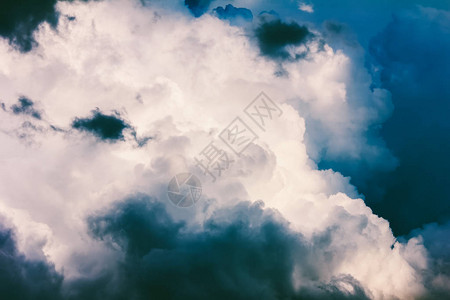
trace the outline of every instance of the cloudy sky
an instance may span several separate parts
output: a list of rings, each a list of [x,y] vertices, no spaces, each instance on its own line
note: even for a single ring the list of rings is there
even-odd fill
[[[450,299],[450,10],[449,0],[340,0],[230,0],[104,0],[100,1],[8,0],[0,1],[0,299]],[[179,181],[181,200],[175,204],[167,190]],[[192,175],[194,187],[181,183],[186,173]]]

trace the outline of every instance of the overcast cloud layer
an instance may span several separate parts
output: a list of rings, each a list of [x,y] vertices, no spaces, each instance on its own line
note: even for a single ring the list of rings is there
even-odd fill
[[[448,120],[450,92],[446,80],[450,74],[449,8],[437,1],[428,7],[397,3],[371,7],[356,3],[353,14],[347,15],[337,8],[333,18],[326,2],[280,1],[273,5],[268,1],[102,1],[60,1],[28,2],[23,10],[11,2],[2,4],[9,13],[0,22],[0,252],[0,298],[11,299],[444,299],[450,296],[449,191]],[[243,152],[215,182],[198,168],[194,159],[227,126],[238,115],[252,127],[259,138]],[[203,195],[196,205],[189,208],[175,207],[167,198],[167,184],[175,174],[192,171],[202,181]],[[262,131],[242,112],[245,107],[263,90],[283,111]],[[369,22],[357,28],[354,19],[365,6],[373,9],[379,28]],[[341,10],[352,5],[343,1]]]

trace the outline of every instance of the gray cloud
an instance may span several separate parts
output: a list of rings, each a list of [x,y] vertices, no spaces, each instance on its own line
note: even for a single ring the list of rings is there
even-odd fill
[[[297,46],[307,41],[312,35],[306,26],[297,24],[296,22],[286,23],[278,19],[275,20],[263,21],[258,28],[255,29],[255,34],[259,44],[262,54],[272,58],[278,58],[285,59],[290,56],[285,47],[291,45]]]
[[[33,33],[42,22],[48,22],[52,27],[56,27],[58,20],[58,14],[55,8],[57,0],[28,0],[22,1],[10,0],[0,1],[0,35],[9,40],[9,42],[21,51],[25,52],[29,51],[37,44],[33,36]]]
[[[14,114],[24,114],[29,115],[39,120],[41,119],[41,113],[37,110],[34,107],[34,102],[27,98],[28,97],[21,96],[18,100],[19,103],[11,106],[11,109]]]
[[[91,133],[97,137],[102,140],[109,141],[123,140],[124,138],[123,131],[126,129],[131,127],[126,121],[122,119],[118,113],[114,115],[106,115],[102,113],[98,110],[94,110],[91,117],[83,118],[76,118],[72,123],[73,128],[81,131],[85,131]]]
[[[213,12],[221,19],[229,20],[232,24],[239,24],[239,21],[244,21],[251,22],[253,19],[253,15],[251,11],[251,10],[244,8],[237,8],[230,4],[227,4],[225,8],[224,8],[220,6],[214,9]]]
[[[16,299],[62,299],[60,294],[63,278],[64,277],[55,271],[54,266],[44,261],[37,261],[29,260],[22,254],[18,252],[12,230],[4,228],[0,223],[0,297],[3,299],[15,300]]]
[[[349,275],[338,277],[327,283],[321,282],[314,257],[326,247],[327,238],[318,236],[314,245],[309,245],[300,234],[292,232],[279,214],[269,209],[263,209],[260,202],[253,204],[242,202],[231,208],[215,211],[213,215],[205,221],[200,231],[191,231],[181,222],[174,221],[167,213],[164,206],[158,200],[142,195],[137,195],[113,206],[109,210],[90,217],[88,221],[91,234],[113,248],[124,253],[124,260],[110,263],[116,267],[110,277],[112,283],[105,286],[114,286],[113,290],[95,291],[94,295],[106,294],[111,299],[118,299],[132,296],[138,299],[156,298],[161,299],[287,299],[369,299],[359,283]],[[84,281],[83,286],[89,287],[89,281]],[[294,280],[301,286],[296,290]],[[294,272],[301,277],[293,279]]]
[[[193,15],[196,17],[199,17],[205,13],[208,9],[210,5],[214,0],[185,0],[185,4]]]

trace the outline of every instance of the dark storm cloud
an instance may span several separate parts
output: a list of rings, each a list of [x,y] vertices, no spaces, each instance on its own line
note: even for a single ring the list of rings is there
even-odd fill
[[[125,128],[132,128],[126,121],[122,119],[118,113],[114,115],[106,115],[102,113],[98,110],[94,110],[91,117],[83,118],[77,118],[73,121],[72,126],[73,128],[81,131],[85,131],[91,133],[102,140],[109,141],[124,140],[123,132]]]
[[[21,51],[26,52],[31,50],[36,43],[33,37],[33,33],[42,22],[48,22],[51,26],[56,27],[58,20],[58,14],[55,10],[55,5],[58,0],[2,0],[0,3],[0,36],[8,39],[11,44],[15,46]]]
[[[90,294],[87,299],[100,299],[100,295],[109,299],[122,299],[126,298],[141,299],[369,299],[360,284],[350,276],[335,277],[330,283],[321,283],[317,281],[318,273],[314,260],[315,256],[327,242],[327,238],[317,238],[317,245],[307,245],[299,235],[289,230],[288,225],[276,212],[265,210],[258,204],[241,203],[232,208],[217,211],[204,224],[202,230],[194,232],[188,229],[183,222],[176,222],[167,213],[165,207],[161,202],[143,195],[138,195],[117,204],[108,211],[89,218],[88,223],[91,234],[111,247],[125,254],[122,261],[111,262],[112,270],[100,278],[79,280],[69,293],[73,295]],[[296,265],[301,265],[300,274],[303,287],[298,291],[293,287],[292,274]],[[353,292],[346,292],[338,288],[342,284],[350,286]],[[92,291],[86,294],[85,289]]]
[[[255,33],[262,54],[274,58],[288,58],[289,54],[285,47],[289,45],[293,45],[296,46],[306,42],[308,38],[312,35],[306,26],[302,26],[294,22],[289,23],[285,23],[278,19],[262,23],[255,31]]]
[[[42,261],[29,261],[17,251],[16,245],[11,231],[3,229],[0,224],[0,298],[9,300],[38,299],[46,300],[57,299],[62,299],[60,295],[61,286],[63,277],[55,271],[54,267]]]
[[[380,186],[384,192],[381,199],[377,199],[377,192],[370,189],[363,190],[370,204],[376,213],[388,219],[396,234],[406,234],[412,229],[434,221],[442,222],[450,218],[450,191],[449,187],[450,177],[450,86],[449,82],[450,74],[450,12],[439,10],[422,8],[412,12],[396,15],[388,26],[370,42],[370,53],[381,68],[380,85],[390,91],[395,108],[393,115],[384,125],[381,132],[389,147],[399,159],[399,166],[392,174],[375,177],[368,186]]]
[[[41,113],[34,108],[34,102],[29,99],[23,96],[18,99],[18,102],[20,103],[12,105],[11,108],[12,112],[17,115],[20,114],[24,114],[29,115],[35,118],[40,120],[41,118]]]
[[[251,10],[244,8],[237,8],[230,4],[227,4],[225,8],[221,7],[218,7],[213,10],[216,15],[221,19],[232,20],[239,18],[248,21],[252,21],[253,17]]]
[[[208,9],[210,5],[214,0],[185,0],[185,4],[193,15],[196,17],[199,17],[205,13]]]

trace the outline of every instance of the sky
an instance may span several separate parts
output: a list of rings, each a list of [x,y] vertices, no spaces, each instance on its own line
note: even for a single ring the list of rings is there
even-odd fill
[[[443,0],[386,1],[260,0],[90,0],[13,0],[0,3],[0,299],[450,299],[450,106],[450,2]]]

